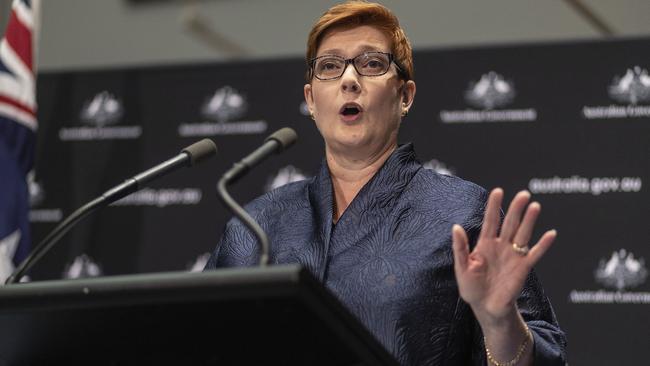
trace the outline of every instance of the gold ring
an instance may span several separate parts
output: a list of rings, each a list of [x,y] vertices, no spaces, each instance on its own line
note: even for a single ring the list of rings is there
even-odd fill
[[[528,253],[530,249],[527,245],[521,246],[520,247],[517,243],[513,242],[512,245],[513,250],[518,254],[522,256],[526,256]]]

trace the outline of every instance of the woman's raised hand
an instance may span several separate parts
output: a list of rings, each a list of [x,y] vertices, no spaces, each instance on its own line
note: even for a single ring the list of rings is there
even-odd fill
[[[542,207],[536,202],[529,203],[531,194],[526,191],[519,192],[512,201],[504,219],[502,228],[499,233],[500,209],[503,197],[503,190],[497,187],[489,195],[481,231],[474,249],[470,252],[467,234],[461,226],[454,225],[452,233],[455,273],[461,298],[469,304],[482,326],[486,323],[496,323],[507,318],[517,310],[516,302],[527,276],[531,270],[552,244],[557,234],[555,230],[546,231],[532,248],[528,247],[536,220]]]

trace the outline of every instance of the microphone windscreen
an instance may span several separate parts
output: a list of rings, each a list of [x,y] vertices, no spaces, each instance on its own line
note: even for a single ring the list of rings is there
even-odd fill
[[[277,141],[280,145],[278,152],[280,152],[289,147],[297,140],[297,134],[292,128],[285,127],[275,132],[271,135],[264,140],[266,141],[273,140]]]
[[[208,139],[203,139],[183,149],[181,153],[185,152],[189,155],[190,159],[190,165],[192,166],[201,161],[214,155],[216,155],[217,151],[217,146],[212,140]]]

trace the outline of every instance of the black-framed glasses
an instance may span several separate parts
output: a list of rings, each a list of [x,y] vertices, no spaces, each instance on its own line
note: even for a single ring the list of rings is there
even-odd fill
[[[310,70],[313,76],[320,80],[332,80],[340,78],[344,73],[348,65],[351,63],[359,75],[372,77],[379,76],[386,74],[390,67],[391,63],[394,63],[399,73],[404,76],[403,70],[395,60],[393,54],[375,51],[363,53],[351,59],[346,59],[337,55],[324,55],[314,58],[309,61]]]

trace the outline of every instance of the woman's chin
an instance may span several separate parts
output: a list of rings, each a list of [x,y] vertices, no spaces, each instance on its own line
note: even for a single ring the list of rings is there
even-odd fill
[[[377,144],[373,144],[371,140],[363,137],[346,136],[345,138],[337,139],[328,143],[334,152],[341,153],[357,153],[365,151],[371,152],[375,149]]]

